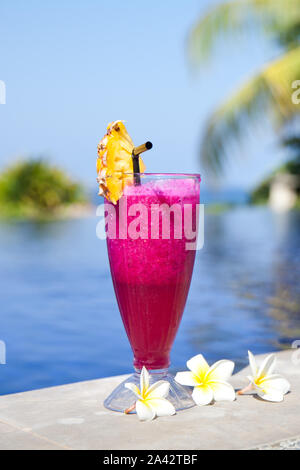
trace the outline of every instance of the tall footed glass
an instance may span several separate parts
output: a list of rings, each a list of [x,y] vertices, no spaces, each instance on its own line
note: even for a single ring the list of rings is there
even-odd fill
[[[141,174],[137,181],[133,175],[128,176],[128,183],[121,198],[116,205],[105,200],[107,231],[107,244],[111,273],[119,308],[125,329],[133,352],[135,373],[113,391],[104,403],[107,408],[117,411],[123,411],[131,407],[135,401],[134,393],[123,386],[125,382],[132,382],[139,386],[139,374],[144,365],[150,374],[150,384],[158,380],[166,380],[171,384],[168,399],[172,402],[176,410],[187,408],[194,405],[189,389],[178,384],[168,372],[170,361],[170,353],[183,313],[190,285],[195,258],[200,194],[200,174]]]

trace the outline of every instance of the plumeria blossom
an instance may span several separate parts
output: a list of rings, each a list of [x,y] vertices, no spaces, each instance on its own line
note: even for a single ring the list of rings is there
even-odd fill
[[[131,411],[135,408],[139,419],[143,421],[148,421],[160,416],[167,416],[175,414],[176,412],[174,407],[166,398],[169,392],[170,385],[168,381],[159,380],[150,386],[149,381],[149,374],[146,368],[143,366],[140,376],[140,390],[134,383],[125,383],[125,387],[132,391],[138,399],[134,406],[125,411],[127,413]]]
[[[235,392],[232,386],[228,382],[234,368],[234,362],[227,360],[221,360],[210,366],[208,364],[204,358],[203,355],[199,354],[187,361],[187,366],[190,371],[178,372],[175,377],[175,380],[182,385],[193,386],[194,388],[192,395],[193,399],[197,405],[209,405],[213,400],[218,401],[235,401]]]
[[[257,395],[263,399],[274,402],[282,402],[284,396],[290,389],[290,384],[285,378],[278,374],[273,374],[276,364],[276,358],[274,354],[267,356],[259,367],[257,366],[255,358],[249,350],[248,353],[249,361],[252,375],[247,377],[251,383],[248,386],[238,392],[239,396],[240,395],[252,390],[256,391]]]

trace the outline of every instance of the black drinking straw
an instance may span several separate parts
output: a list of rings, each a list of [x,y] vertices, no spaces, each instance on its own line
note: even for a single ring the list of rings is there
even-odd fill
[[[136,186],[141,184],[140,174],[139,155],[144,152],[151,149],[153,145],[150,141],[147,142],[137,147],[134,147],[132,153],[133,166],[134,180],[134,185]]]

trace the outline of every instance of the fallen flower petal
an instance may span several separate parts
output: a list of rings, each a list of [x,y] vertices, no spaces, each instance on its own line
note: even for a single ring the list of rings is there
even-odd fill
[[[175,377],[175,380],[182,385],[193,386],[194,388],[192,396],[196,404],[200,406],[209,404],[213,401],[231,401],[235,400],[235,392],[232,386],[227,381],[232,374],[234,367],[233,361],[223,360],[218,361],[210,367],[202,355],[200,354],[187,361],[187,366],[191,371],[178,372]]]
[[[138,416],[141,421],[148,421],[154,419],[155,417],[172,415],[176,413],[174,406],[165,398],[168,395],[170,386],[169,382],[161,380],[156,382],[150,386],[150,378],[147,370],[144,366],[140,375],[140,389],[134,383],[125,383],[125,387],[132,391],[138,399],[132,406],[125,410],[126,415],[135,409]]]
[[[290,389],[290,384],[285,378],[278,374],[272,374],[276,365],[276,358],[274,354],[269,355],[265,358],[260,367],[257,366],[255,358],[252,353],[248,351],[249,360],[252,376],[248,376],[248,380],[250,381],[249,385],[238,391],[239,396],[250,391],[255,391],[259,397],[265,400],[275,402],[282,402],[284,396]]]

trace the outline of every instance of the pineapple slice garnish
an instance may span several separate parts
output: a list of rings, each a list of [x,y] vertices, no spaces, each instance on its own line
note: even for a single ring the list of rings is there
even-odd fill
[[[121,197],[126,185],[132,184],[132,178],[129,174],[133,174],[133,168],[132,153],[134,146],[133,142],[127,131],[123,121],[119,120],[111,123],[107,126],[107,132],[98,145],[97,172],[97,180],[99,184],[99,194],[105,197],[115,205]],[[141,173],[145,172],[145,166],[141,158],[139,160]]]

